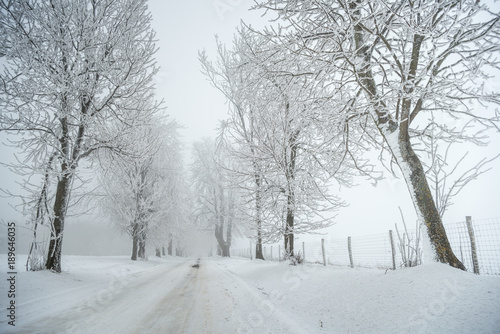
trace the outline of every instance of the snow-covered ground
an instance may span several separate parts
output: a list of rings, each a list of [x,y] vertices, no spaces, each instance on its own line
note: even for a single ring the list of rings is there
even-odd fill
[[[256,333],[500,333],[500,277],[480,276],[453,269],[445,265],[435,264],[393,271],[377,269],[334,267],[308,264],[294,267],[284,263],[228,258],[201,259],[199,268],[193,267],[197,260],[171,257],[134,262],[125,257],[99,257],[65,256],[63,260],[63,273],[37,272],[19,272],[16,279],[16,327],[8,326],[6,315],[8,282],[3,278],[0,283],[3,313],[0,322],[0,333]],[[6,264],[5,255],[0,255],[1,261]]]

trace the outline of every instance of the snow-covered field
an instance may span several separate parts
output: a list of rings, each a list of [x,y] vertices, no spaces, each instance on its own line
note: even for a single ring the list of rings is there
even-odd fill
[[[445,265],[435,264],[394,271],[312,265],[291,266],[286,263],[279,263],[228,258],[201,259],[199,268],[193,267],[197,260],[171,257],[134,262],[125,257],[100,257],[66,256],[63,260],[63,273],[55,274],[48,272],[19,272],[16,279],[16,327],[8,326],[6,315],[8,282],[3,278],[0,283],[3,313],[0,322],[0,333],[256,333],[500,333],[500,277],[480,276],[453,269]],[[6,263],[5,255],[1,255],[1,262]],[[20,255],[17,263],[22,263],[23,259]]]

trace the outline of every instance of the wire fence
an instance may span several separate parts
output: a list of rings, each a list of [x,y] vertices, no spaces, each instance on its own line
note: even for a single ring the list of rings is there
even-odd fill
[[[355,237],[335,238],[326,238],[316,241],[296,242],[295,247],[295,253],[301,255],[306,262],[328,265],[359,267],[370,267],[394,269],[413,265],[418,262],[418,258],[421,253],[420,232],[415,229],[390,232]],[[462,262],[468,271],[479,274],[500,275],[500,218],[473,220],[469,218],[462,222],[444,224],[452,248],[455,254]],[[284,247],[280,244],[263,245],[263,254],[265,259],[271,261],[283,261]],[[254,247],[231,250],[232,256],[248,258],[253,258],[255,251]]]
[[[471,220],[469,225],[467,220],[450,224],[445,224],[447,235],[455,255],[460,259],[468,271],[475,272],[479,274],[500,275],[500,218],[491,218],[489,219]]]

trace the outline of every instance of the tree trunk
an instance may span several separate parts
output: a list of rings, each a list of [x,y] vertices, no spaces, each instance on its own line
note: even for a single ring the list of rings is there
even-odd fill
[[[262,242],[260,236],[258,238],[258,243],[256,243],[256,245],[255,258],[258,259],[264,260],[263,251]]]
[[[286,220],[285,236],[284,237],[285,249],[287,256],[291,257],[294,256],[294,236],[293,232],[294,222],[294,212],[292,208],[293,202],[293,195],[289,195],[288,198],[288,204]]]
[[[173,237],[174,236],[170,235],[168,246],[168,255],[172,255],[173,245]]]
[[[144,260],[146,259],[146,251],[145,253],[146,246],[146,242],[147,236],[146,229],[143,222],[143,225],[141,226],[141,230],[139,233],[138,243],[139,245],[138,253],[138,257]]]
[[[256,181],[258,189],[257,188],[256,199],[256,214],[257,236],[256,249],[255,258],[258,259],[264,260],[262,245],[262,226],[261,213],[262,207],[261,209],[262,203],[260,189],[260,176],[258,179],[256,176]]]
[[[226,244],[225,243],[222,247],[221,245],[222,255],[224,257],[230,257],[230,246]]]
[[[138,250],[138,225],[139,224],[135,223],[134,224],[132,235],[132,240],[133,244],[132,251],[131,260],[135,261],[137,260]]]
[[[214,233],[220,249],[220,254],[224,257],[230,257],[229,250],[231,243],[231,233],[232,225],[231,221],[228,221],[227,225],[226,240],[224,240],[224,228],[225,224],[226,210],[231,214],[232,207],[231,206],[231,201],[226,209],[224,197],[224,192],[221,185],[219,190],[220,198],[220,205],[215,207],[215,211],[217,212],[217,216],[218,224],[215,225]]]
[[[232,224],[233,226],[232,218],[230,218],[234,216],[234,205],[233,198],[230,198],[229,201],[230,205],[229,210],[229,216],[227,224],[226,237],[225,245],[226,249],[225,253],[223,250],[223,256],[230,257],[230,249],[232,242]]]
[[[295,202],[295,195],[294,191],[295,183],[295,172],[298,148],[297,139],[301,130],[299,129],[292,132],[288,141],[289,150],[290,150],[288,163],[286,163],[286,171],[285,175],[287,183],[287,211],[285,233],[285,249],[287,256],[292,257],[294,256],[294,224]],[[286,115],[289,115],[289,104],[287,100],[286,107]],[[290,124],[291,120],[289,120]]]
[[[229,239],[229,243],[224,240],[223,231],[223,224],[222,226],[218,225],[216,225],[215,230],[215,236],[217,240],[219,248],[218,250],[218,254],[224,257],[229,257],[230,255],[229,251],[230,247],[230,241]],[[228,228],[228,232],[230,236],[230,228]]]
[[[60,273],[61,268],[62,243],[65,219],[69,197],[69,189],[71,182],[71,175],[63,175],[58,182],[56,196],[54,204],[54,218],[52,224],[51,239],[49,244],[46,264],[46,268],[49,270]]]
[[[412,148],[409,136],[403,131],[399,133],[398,140],[399,149],[401,154],[402,161],[398,163],[402,164],[401,169],[411,193],[416,210],[424,220],[427,230],[435,260],[443,263],[447,263],[454,267],[464,270],[466,270],[464,266],[453,253],[440,216],[429,188],[423,167],[418,157]]]
[[[146,241],[141,237],[140,239],[139,237],[139,242],[138,257],[142,259],[146,259],[145,252]]]

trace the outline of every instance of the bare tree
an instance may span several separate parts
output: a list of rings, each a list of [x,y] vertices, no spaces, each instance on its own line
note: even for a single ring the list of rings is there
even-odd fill
[[[195,208],[194,216],[199,226],[205,229],[212,230],[217,241],[219,251],[222,256],[230,256],[230,250],[235,222],[237,216],[239,201],[238,195],[226,176],[224,175],[225,171],[222,166],[227,164],[226,160],[223,164],[221,160],[229,159],[223,150],[218,150],[213,139],[205,138],[204,140],[193,143],[193,161],[191,169],[193,184],[193,196],[195,200]]]
[[[0,1],[0,31],[3,43],[0,53],[5,54],[6,65],[2,71],[0,81],[0,130],[9,132],[13,143],[21,152],[19,163],[14,168],[26,176],[26,187],[34,188],[28,183],[32,175],[49,173],[49,178],[44,177],[40,185],[34,184],[36,197],[31,203],[35,218],[39,218],[40,203],[51,207],[48,219],[51,229],[51,236],[46,264],[46,268],[56,272],[61,272],[61,259],[64,225],[73,182],[77,176],[77,167],[82,160],[103,149],[123,150],[127,142],[122,140],[128,133],[132,120],[155,112],[158,107],[156,103],[151,103],[153,92],[152,77],[157,70],[153,56],[156,51],[153,31],[150,26],[151,17],[147,9],[146,1],[106,0],[100,1],[38,1],[24,0],[20,1]],[[53,186],[45,180],[53,180],[54,189],[48,189]]]
[[[257,154],[257,145],[258,138],[255,133],[255,116],[252,111],[253,107],[245,97],[245,89],[246,85],[242,79],[241,72],[236,68],[230,68],[235,66],[233,55],[217,40],[218,54],[217,64],[212,64],[204,52],[199,55],[204,74],[208,77],[214,86],[221,91],[230,102],[232,107],[229,120],[222,122],[221,127],[223,142],[229,136],[233,144],[225,145],[226,149],[232,156],[241,161],[248,161],[250,168],[245,172],[240,170],[238,174],[244,177],[236,182],[250,193],[251,201],[255,202],[254,213],[250,215],[250,219],[254,219],[255,229],[249,233],[255,240],[256,247],[255,252],[256,259],[264,259],[262,246],[263,240],[262,220],[263,212],[262,204],[263,188],[263,180],[262,163]]]
[[[168,239],[175,231],[179,218],[183,214],[180,210],[182,197],[182,190],[179,185],[182,181],[182,164],[178,131],[179,126],[174,120],[164,124],[160,119],[155,119],[148,125],[135,126],[134,135],[129,138],[134,144],[134,151],[130,150],[128,155],[107,154],[102,164],[103,170],[100,177],[101,187],[104,191],[104,196],[98,198],[102,210],[110,217],[111,221],[123,231],[130,235],[132,239],[132,260],[146,259],[146,244],[148,240],[152,240],[158,250],[166,243]]]
[[[455,147],[465,143],[459,139],[466,132],[470,124],[466,124],[461,128],[455,129],[452,137],[446,134],[451,130],[445,131],[435,122],[433,116],[430,123],[423,130],[416,134],[420,138],[421,147],[415,146],[415,151],[421,151],[422,160],[437,209],[442,219],[446,211],[453,203],[453,198],[459,194],[467,185],[491,169],[490,164],[500,156],[499,154],[491,158],[484,158],[475,162],[471,162],[468,151],[457,156]],[[485,139],[480,132],[475,134],[473,141],[468,138],[467,142],[474,144],[476,146],[487,146]]]
[[[339,198],[331,194],[328,190],[332,179],[342,185],[350,184],[350,175],[348,165],[340,166],[343,152],[341,131],[325,131],[328,120],[322,117],[324,101],[309,96],[309,78],[280,75],[286,68],[289,51],[271,50],[267,39],[242,26],[238,32],[232,49],[228,51],[218,43],[218,58],[215,64],[210,62],[204,54],[200,56],[204,71],[215,87],[219,89],[230,102],[229,119],[223,122],[221,129],[232,157],[240,162],[237,166],[244,169],[233,172],[247,178],[249,182],[237,182],[238,186],[248,192],[256,205],[254,211],[257,233],[256,258],[262,258],[258,248],[263,239],[275,241],[277,236],[284,237],[285,250],[293,257],[295,233],[307,233],[333,224],[332,217],[321,217],[326,212],[331,213],[343,205]]]
[[[315,89],[318,95],[332,97],[331,112],[347,127],[365,129],[365,138],[386,149],[403,174],[418,216],[426,228],[425,255],[464,270],[463,265],[452,252],[440,215],[432,196],[420,158],[413,148],[412,133],[419,125],[429,123],[431,111],[464,122],[473,121],[476,132],[486,128],[498,129],[499,113],[478,106],[477,101],[492,105],[500,103],[498,93],[485,84],[499,67],[499,14],[476,1],[450,1],[438,2],[416,1],[407,2],[395,1],[298,1],[271,0],[258,2],[257,8],[275,12],[288,25],[280,29],[267,29],[263,33],[280,48],[285,48],[295,57],[292,61],[301,65],[298,71],[290,67],[290,76],[309,73],[316,79]],[[448,124],[440,123],[440,127],[451,134]]]

